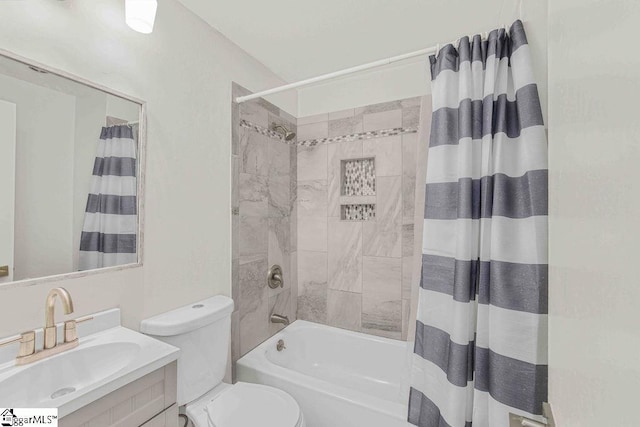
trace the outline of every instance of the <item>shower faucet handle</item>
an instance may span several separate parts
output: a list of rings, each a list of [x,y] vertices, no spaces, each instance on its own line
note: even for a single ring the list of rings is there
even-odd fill
[[[282,268],[278,265],[274,265],[269,269],[267,277],[268,284],[271,289],[275,289],[279,287],[284,287],[284,282]]]

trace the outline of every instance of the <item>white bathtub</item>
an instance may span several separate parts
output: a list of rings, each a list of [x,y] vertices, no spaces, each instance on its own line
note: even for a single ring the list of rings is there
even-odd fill
[[[269,385],[284,390],[293,396],[301,406],[308,427],[406,427],[408,389],[407,382],[409,353],[406,342],[372,336],[308,322],[298,320],[241,358],[237,363],[238,380]],[[286,348],[279,353],[275,347],[279,339],[284,340]]]

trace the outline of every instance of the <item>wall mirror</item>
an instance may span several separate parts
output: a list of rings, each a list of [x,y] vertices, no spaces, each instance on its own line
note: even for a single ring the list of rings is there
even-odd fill
[[[6,52],[0,52],[0,286],[13,282],[27,283],[47,276],[72,274],[83,275],[98,269],[139,265],[141,258],[140,226],[142,191],[142,164],[144,143],[144,104],[139,100]]]

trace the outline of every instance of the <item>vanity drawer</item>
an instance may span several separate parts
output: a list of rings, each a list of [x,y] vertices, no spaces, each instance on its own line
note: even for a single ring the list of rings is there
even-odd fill
[[[128,384],[121,388],[62,418],[59,422],[60,427],[132,427],[139,426],[152,427],[177,426],[177,407],[176,402],[177,384],[176,379],[177,367],[176,362],[172,363]]]

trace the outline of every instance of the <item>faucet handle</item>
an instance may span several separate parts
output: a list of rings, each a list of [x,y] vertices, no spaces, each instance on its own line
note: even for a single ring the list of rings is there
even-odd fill
[[[80,323],[94,319],[92,315],[76,319],[67,321],[64,324],[64,343],[76,341],[78,339],[76,325]]]
[[[20,342],[20,345],[18,357],[28,356],[35,353],[35,331],[29,331],[21,333],[19,337],[0,342],[0,346],[11,344],[16,342]]]

